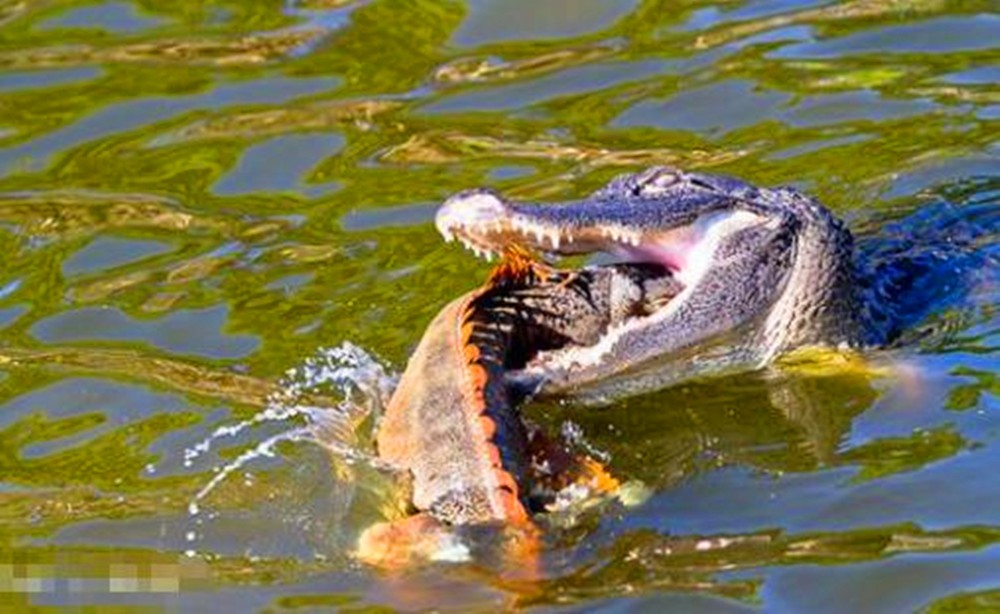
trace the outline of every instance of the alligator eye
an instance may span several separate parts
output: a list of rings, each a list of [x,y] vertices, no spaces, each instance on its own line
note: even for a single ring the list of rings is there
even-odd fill
[[[646,171],[639,179],[637,187],[637,195],[649,197],[658,196],[665,193],[680,180],[679,174],[675,170],[661,167],[657,167]]]

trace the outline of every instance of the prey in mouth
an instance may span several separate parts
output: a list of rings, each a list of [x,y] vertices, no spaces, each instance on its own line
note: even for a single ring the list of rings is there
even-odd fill
[[[627,393],[664,386],[695,375],[762,366],[780,352],[810,344],[854,344],[863,342],[857,304],[851,234],[819,203],[791,188],[763,189],[733,178],[654,167],[638,173],[619,176],[598,191],[582,199],[550,204],[515,202],[490,189],[469,189],[447,199],[436,213],[436,227],[448,242],[456,239],[478,255],[489,258],[512,245],[557,257],[602,252],[626,262],[662,265],[682,290],[654,312],[630,318],[607,331],[594,345],[543,352],[521,370],[510,374],[511,380],[544,393],[558,393],[615,383],[613,387]]]

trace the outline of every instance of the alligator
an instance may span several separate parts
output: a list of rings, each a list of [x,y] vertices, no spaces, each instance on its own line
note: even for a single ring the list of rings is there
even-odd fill
[[[890,345],[920,314],[909,288],[949,252],[948,241],[939,242],[930,252],[886,253],[893,265],[887,267],[856,249],[851,231],[823,205],[791,187],[759,188],[733,178],[658,167],[619,177],[583,200],[547,205],[512,202],[489,188],[463,191],[446,200],[437,213],[436,226],[448,241],[457,239],[481,255],[506,257],[484,285],[447,305],[428,326],[388,405],[376,442],[379,455],[411,477],[410,516],[369,527],[360,537],[358,555],[367,562],[398,569],[418,557],[438,559],[454,548],[457,529],[490,527],[512,535],[505,558],[529,568],[539,545],[534,513],[545,509],[555,489],[583,481],[599,492],[612,492],[618,482],[593,459],[572,456],[547,441],[522,415],[519,408],[529,395],[566,394],[597,402],[671,385],[687,378],[761,368],[787,352],[810,346],[859,348]],[[604,252],[622,261],[570,270],[544,265],[526,256],[533,251],[559,257]]]
[[[762,188],[734,178],[655,166],[639,173],[621,175],[584,199],[552,204],[515,202],[488,188],[465,190],[447,199],[436,213],[436,227],[448,242],[456,239],[486,258],[509,245],[557,257],[602,252],[626,262],[644,262],[665,266],[682,291],[655,311],[610,328],[597,343],[585,346],[573,345],[540,352],[522,368],[507,373],[508,386],[525,394],[571,395],[598,403],[634,393],[666,387],[688,378],[761,368],[780,355],[810,345],[844,349],[887,345],[899,335],[903,322],[890,299],[920,274],[918,268],[898,267],[894,276],[872,271],[855,252],[853,236],[844,223],[814,199],[791,187]]]
[[[625,264],[586,268],[576,271],[558,270],[533,261],[516,250],[509,250],[505,259],[491,274],[485,285],[445,305],[427,328],[387,406],[375,439],[378,456],[409,476],[413,515],[367,528],[358,542],[359,559],[387,568],[400,568],[419,558],[432,559],[451,556],[464,545],[456,542],[455,527],[494,527],[503,530],[507,559],[523,567],[538,547],[532,514],[544,508],[552,493],[573,483],[583,483],[597,492],[611,492],[618,483],[592,459],[572,455],[549,442],[540,431],[524,421],[517,409],[520,400],[505,383],[506,372],[522,368],[539,352],[573,346],[584,347],[596,343],[609,329],[662,308],[680,289],[664,267],[654,264]]]

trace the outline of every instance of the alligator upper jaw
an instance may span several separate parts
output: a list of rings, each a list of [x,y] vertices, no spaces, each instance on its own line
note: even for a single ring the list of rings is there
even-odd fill
[[[685,286],[693,285],[709,267],[710,261],[722,237],[737,230],[763,221],[763,216],[751,210],[731,206],[733,201],[716,197],[712,199],[703,194],[687,194],[669,203],[656,203],[655,221],[651,221],[650,204],[638,208],[634,203],[618,206],[613,203],[586,200],[560,205],[540,205],[511,203],[490,190],[471,190],[457,194],[446,201],[436,215],[436,226],[447,241],[458,240],[478,255],[489,260],[508,245],[519,245],[536,251],[557,255],[568,255],[604,252],[626,261],[656,263],[664,266]]]
[[[437,212],[435,222],[439,231],[447,241],[458,240],[478,255],[491,259],[507,245],[517,244],[545,253],[567,255],[604,251],[616,244],[623,249],[639,249],[645,243],[643,234],[633,227],[609,220],[594,220],[590,223],[581,223],[583,217],[577,215],[575,219],[559,220],[540,209],[532,211],[535,207],[510,203],[490,190],[479,189],[461,192],[448,199]]]

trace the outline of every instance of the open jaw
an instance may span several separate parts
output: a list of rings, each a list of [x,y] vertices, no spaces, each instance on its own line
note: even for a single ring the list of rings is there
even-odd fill
[[[735,207],[732,199],[714,194],[687,193],[666,206],[661,202],[625,202],[598,198],[556,205],[523,204],[510,202],[491,190],[477,189],[459,193],[447,200],[436,214],[436,226],[447,242],[458,240],[476,254],[489,260],[511,245],[551,255],[563,256],[604,252],[624,262],[644,262],[665,266],[677,281],[687,286],[694,285],[707,270],[722,237],[763,221],[763,215],[751,209]]]
[[[683,172],[665,168],[653,168],[643,172],[620,177],[584,199],[553,204],[515,203],[488,189],[467,190],[450,197],[437,212],[436,226],[447,241],[457,240],[487,259],[512,245],[557,256],[603,252],[622,262],[655,265],[664,268],[677,292],[650,312],[633,315],[609,327],[595,343],[542,352],[514,377],[531,375],[519,383],[536,390],[556,392],[585,387],[687,348],[701,347],[766,310],[784,281],[784,259],[789,253],[786,244],[774,243],[785,219],[770,203],[771,194],[735,179]]]

